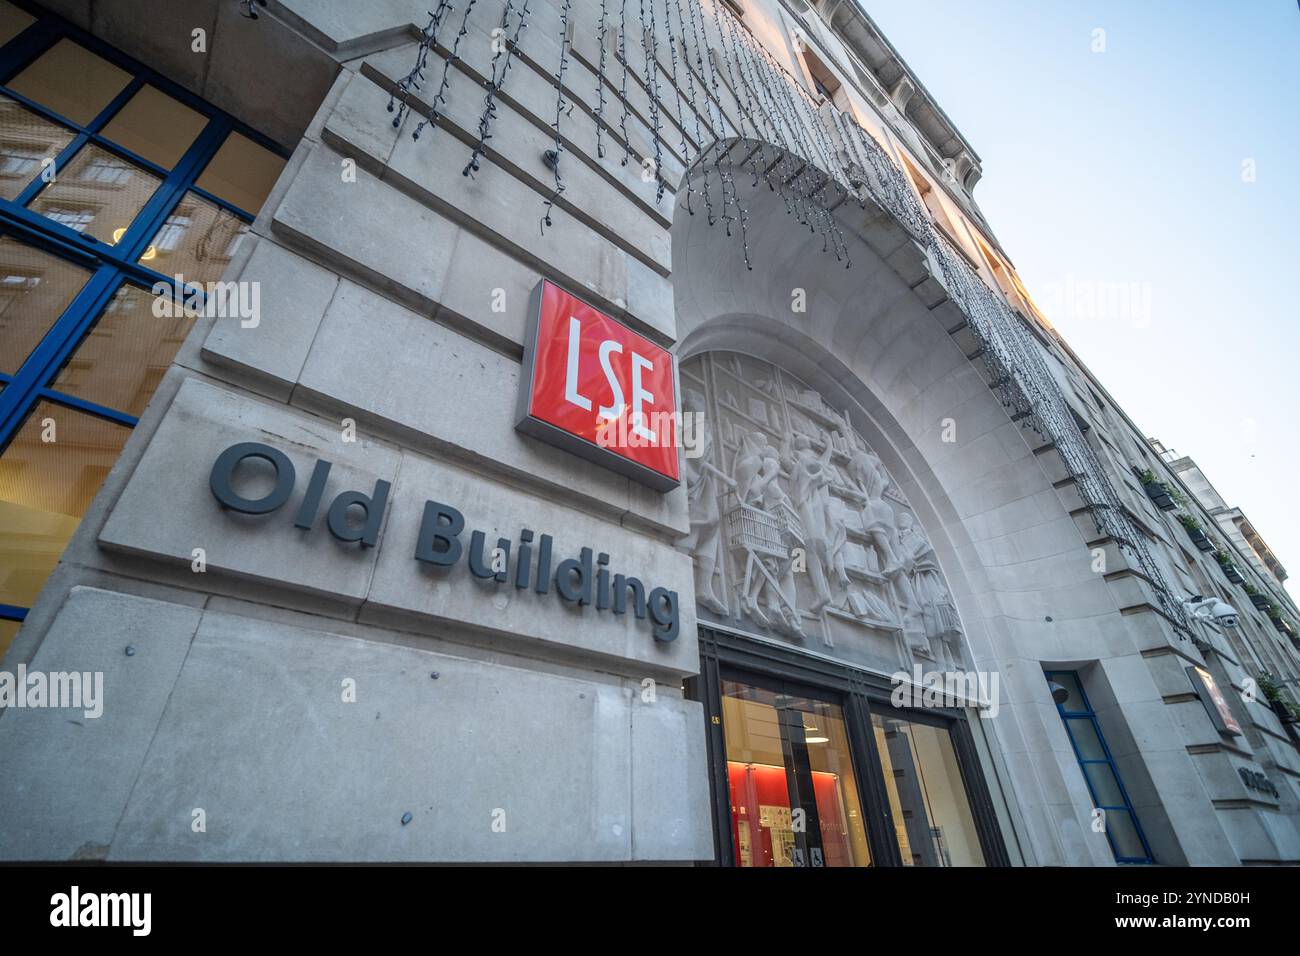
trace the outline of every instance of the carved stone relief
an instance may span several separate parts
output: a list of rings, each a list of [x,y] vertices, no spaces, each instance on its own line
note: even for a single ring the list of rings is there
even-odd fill
[[[686,542],[695,558],[696,594],[701,617],[768,634],[878,667],[965,668],[961,625],[932,544],[907,501],[880,460],[848,419],[800,380],[773,365],[734,353],[714,352],[680,365],[684,409],[704,415],[698,432],[701,454],[685,463],[692,532]]]

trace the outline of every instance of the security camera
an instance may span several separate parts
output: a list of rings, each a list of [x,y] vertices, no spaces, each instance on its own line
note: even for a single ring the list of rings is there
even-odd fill
[[[1238,626],[1238,612],[1231,606],[1219,600],[1214,600],[1211,612],[1216,620],[1225,627],[1234,628]]]
[[[1204,620],[1211,620],[1226,628],[1234,628],[1238,626],[1239,620],[1238,612],[1230,605],[1215,598],[1208,598],[1201,595],[1196,595],[1183,601],[1184,607],[1188,610],[1192,617]]]

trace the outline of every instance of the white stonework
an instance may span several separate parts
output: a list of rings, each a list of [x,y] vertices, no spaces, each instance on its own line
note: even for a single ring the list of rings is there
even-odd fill
[[[1012,864],[1113,866],[1114,858],[1043,671],[1078,671],[1157,863],[1179,865],[1300,864],[1300,762],[1295,731],[1252,687],[1261,674],[1300,679],[1300,654],[1146,494],[1134,469],[1180,482],[1064,343],[997,276],[970,236],[1002,252],[972,195],[980,160],[900,59],[888,65],[911,89],[910,121],[852,45],[876,29],[854,4],[814,4],[800,19],[843,86],[815,115],[831,135],[845,106],[897,168],[904,156],[932,186],[898,205],[862,157],[803,142],[779,116],[761,156],[798,161],[839,192],[825,235],[800,224],[754,166],[758,124],[720,66],[732,40],[717,32],[709,0],[681,0],[702,13],[704,43],[720,64],[702,130],[682,108],[688,66],[659,49],[659,98],[652,109],[641,42],[630,43],[626,127],[614,73],[598,89],[597,0],[574,0],[561,129],[566,190],[557,197],[544,153],[554,148],[561,5],[536,1],[476,175],[461,175],[477,133],[502,0],[479,0],[448,78],[446,109],[413,141],[444,72],[440,56],[395,129],[389,91],[413,66],[426,0],[285,0],[252,24],[231,3],[51,0],[46,5],[294,150],[228,275],[262,283],[262,322],[200,317],[3,662],[106,672],[105,719],[80,729],[49,712],[0,712],[0,859],[695,862],[716,854],[706,735],[716,717],[689,687],[701,674],[699,624],[866,678],[923,668],[996,673],[1001,693],[995,717],[967,707],[979,777]],[[704,413],[703,455],[682,458],[683,485],[665,495],[514,430],[530,289],[546,277],[675,352],[684,409]],[[462,567],[434,581],[411,558],[424,499],[454,503],[472,526],[510,537],[524,526],[555,535],[561,557],[587,544],[681,596],[681,637],[660,646],[642,623],[471,579]],[[959,293],[925,237],[932,227],[1027,327],[1152,564],[1097,527],[1075,463],[1010,409]],[[240,440],[271,443],[296,464],[299,490],[282,511],[260,519],[224,511],[209,493],[208,470],[219,451]],[[361,550],[291,525],[314,459],[335,462],[328,494],[393,483],[380,546]],[[742,0],[744,24],[795,83],[812,83],[787,41],[797,16],[784,0]],[[1218,596],[1243,612],[1240,628],[1177,620],[1161,602],[1159,577],[1176,596]],[[159,46],[160,18],[211,25],[209,68]],[[1192,665],[1212,673],[1244,733],[1221,735],[1187,672]],[[663,197],[640,163],[654,152],[654,113],[660,126]],[[1278,793],[1248,789],[1239,768],[1265,775]],[[746,221],[715,222],[732,196]],[[202,839],[188,825],[200,805],[210,821]],[[354,678],[359,702],[341,704],[339,687]],[[190,569],[194,547],[206,549],[208,571]],[[918,228],[937,208],[949,222]]]

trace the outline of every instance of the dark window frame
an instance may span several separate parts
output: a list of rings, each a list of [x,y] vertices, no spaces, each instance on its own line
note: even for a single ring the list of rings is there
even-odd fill
[[[897,709],[889,702],[894,687],[888,677],[701,623],[699,628],[700,674],[686,681],[688,698],[703,703],[713,816],[714,865],[736,866],[735,851],[731,838],[731,816],[723,720],[721,681],[740,679],[759,683],[776,681],[842,707],[873,866],[903,866],[871,718],[873,713],[895,717],[949,730],[986,867],[1011,865],[1006,845],[965,714],[954,708]]]

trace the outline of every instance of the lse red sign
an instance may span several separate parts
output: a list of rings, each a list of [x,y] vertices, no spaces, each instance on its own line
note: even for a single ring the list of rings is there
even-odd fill
[[[675,369],[671,353],[545,279],[533,293],[532,322],[526,341],[517,428],[623,473],[657,490],[666,491],[679,484]]]

